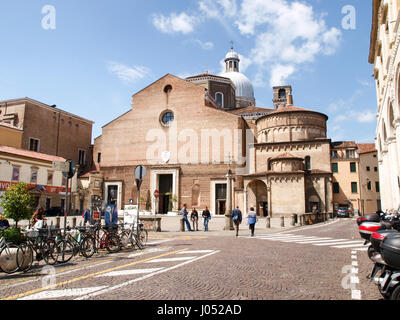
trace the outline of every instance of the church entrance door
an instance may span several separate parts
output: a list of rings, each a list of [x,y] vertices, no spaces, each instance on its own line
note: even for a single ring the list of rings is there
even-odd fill
[[[172,196],[173,180],[173,175],[171,174],[161,174],[158,176],[159,180],[158,182],[159,188],[158,187],[159,193],[159,204],[158,213],[162,214],[166,214],[170,211],[172,210],[172,205],[171,200]]]

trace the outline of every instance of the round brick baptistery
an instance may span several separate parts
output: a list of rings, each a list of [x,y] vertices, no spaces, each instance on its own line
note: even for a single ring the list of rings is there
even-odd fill
[[[287,107],[282,107],[271,113],[260,118],[256,121],[257,127],[257,133],[258,143],[269,143],[292,142],[307,141],[326,138],[327,134],[327,123],[328,117],[321,113],[293,106],[285,106]]]

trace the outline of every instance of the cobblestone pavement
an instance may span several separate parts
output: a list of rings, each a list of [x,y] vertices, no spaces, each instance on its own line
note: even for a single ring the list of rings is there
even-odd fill
[[[57,266],[53,269],[40,265],[26,274],[0,275],[0,298],[9,300],[22,299],[143,300],[349,300],[354,299],[377,300],[381,298],[376,286],[365,278],[372,269],[372,265],[365,251],[359,251],[352,247],[337,248],[341,241],[359,245],[360,239],[354,219],[343,219],[315,226],[298,228],[272,234],[258,230],[255,238],[248,237],[248,231],[243,226],[240,238],[234,237],[234,232],[222,232],[218,235],[208,235],[202,231],[182,234],[150,234],[149,245],[144,251],[126,250],[120,253],[111,255],[104,253],[87,260],[77,257],[69,264]],[[334,245],[315,245],[316,241],[332,240],[339,240]]]

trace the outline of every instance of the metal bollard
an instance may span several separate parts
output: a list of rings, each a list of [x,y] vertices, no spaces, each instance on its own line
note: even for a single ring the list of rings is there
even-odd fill
[[[266,220],[266,228],[269,228],[267,229],[271,228],[271,226],[270,217],[267,217]]]
[[[279,217],[281,218],[281,227],[284,227],[285,226],[284,217],[284,216]]]
[[[72,218],[72,223],[74,229],[76,226],[77,218],[75,217]]]
[[[180,231],[183,232],[185,231],[184,220],[182,219],[180,219]]]

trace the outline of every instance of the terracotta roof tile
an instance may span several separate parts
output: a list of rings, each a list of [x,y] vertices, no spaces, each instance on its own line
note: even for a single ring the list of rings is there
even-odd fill
[[[335,148],[357,148],[357,143],[356,145],[355,141],[340,141],[336,142],[332,142],[332,147]]]
[[[27,157],[35,159],[43,160],[52,162],[53,161],[57,161],[64,162],[67,160],[63,158],[56,156],[30,151],[1,145],[0,148],[0,152]]]
[[[274,111],[269,114],[272,115],[289,112],[310,112],[319,114],[325,116],[327,119],[328,117],[328,116],[322,113],[316,111],[303,108],[295,106],[291,106],[283,106]]]
[[[375,143],[360,143],[362,144],[357,144],[360,155],[361,154],[375,152],[377,152],[376,148]]]
[[[282,154],[271,158],[271,160],[284,159],[299,159],[304,160],[304,158],[296,156],[292,154],[288,153],[284,153]]]
[[[260,107],[250,106],[244,108],[236,109],[228,111],[229,113],[237,115],[248,114],[249,114],[256,113],[254,114],[261,113],[269,113],[273,110],[272,109],[262,108]]]

